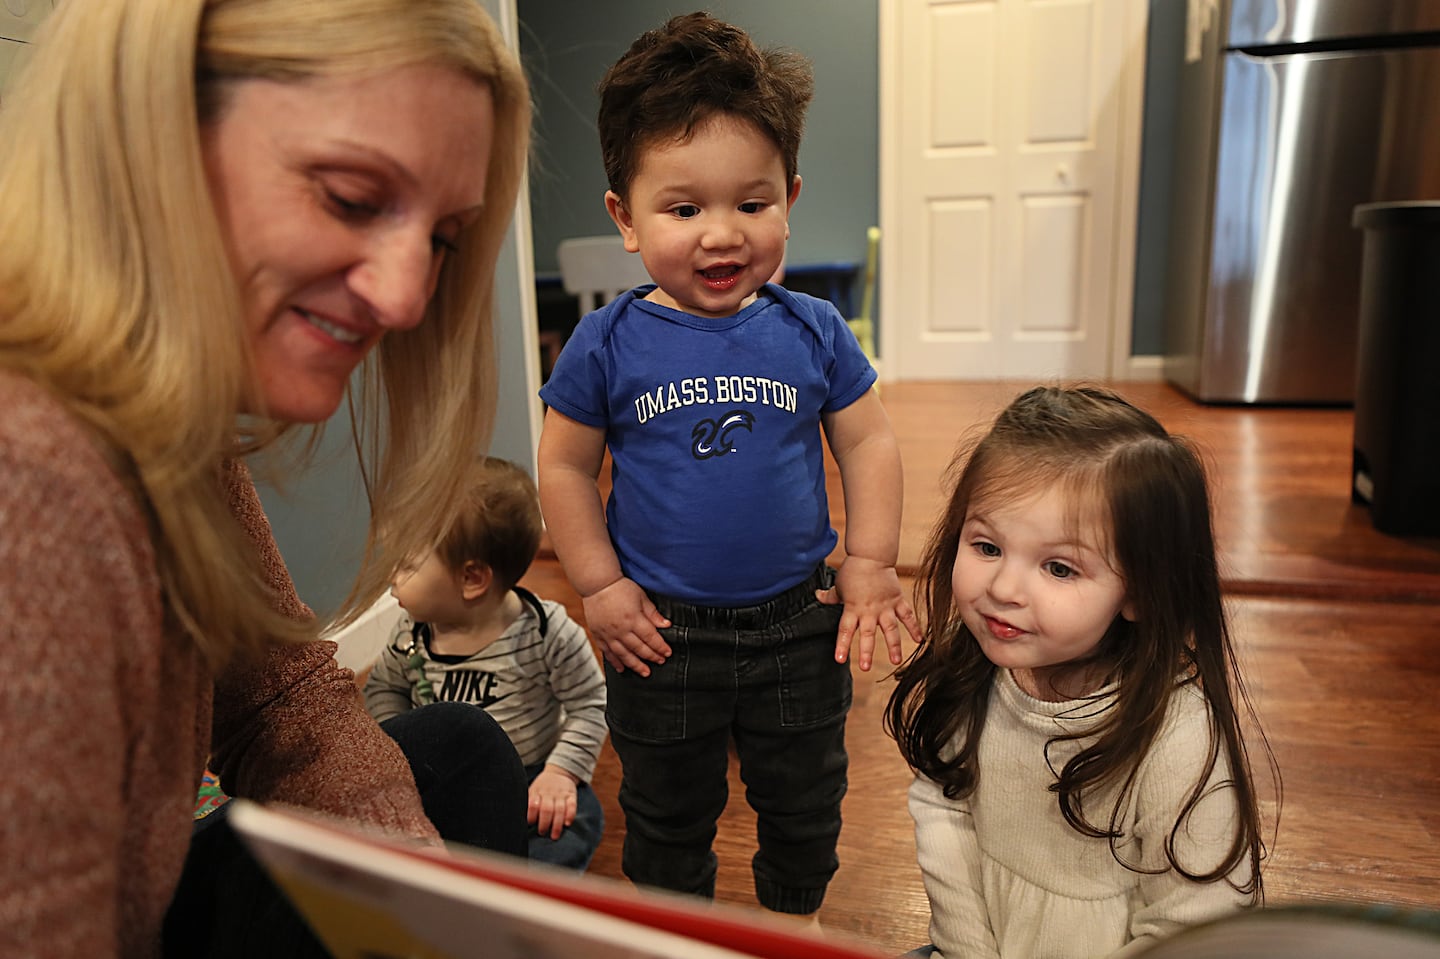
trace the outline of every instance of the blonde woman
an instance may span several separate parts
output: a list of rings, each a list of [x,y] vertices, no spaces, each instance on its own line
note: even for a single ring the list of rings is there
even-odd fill
[[[211,850],[191,850],[191,811],[207,756],[230,794],[311,807],[426,842],[437,838],[404,754],[370,721],[290,582],[241,458],[294,425],[323,423],[344,399],[357,367],[365,372],[356,400],[357,444],[373,501],[372,540],[348,606],[352,615],[379,595],[400,558],[430,547],[460,498],[464,469],[487,438],[493,411],[492,274],[526,156],[529,106],[523,74],[475,0],[68,0],[57,8],[0,106],[0,577],[0,628],[12,661],[0,677],[0,955],[154,956],[185,866],[183,924],[205,927]],[[524,826],[524,780],[517,761],[518,810],[501,782],[468,813]],[[268,912],[245,904],[239,918],[266,931]],[[171,955],[200,953],[175,933],[164,946]]]

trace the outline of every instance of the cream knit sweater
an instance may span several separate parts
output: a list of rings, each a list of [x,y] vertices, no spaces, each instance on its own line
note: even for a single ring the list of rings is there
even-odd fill
[[[1225,881],[1196,885],[1168,870],[1153,876],[1127,869],[1115,860],[1106,840],[1084,837],[1065,822],[1050,784],[1056,780],[1043,755],[1046,741],[1063,731],[1081,731],[1094,726],[1097,710],[1114,701],[1045,703],[1022,692],[1007,670],[999,670],[980,743],[977,791],[965,800],[948,801],[935,783],[919,776],[910,788],[909,807],[915,822],[918,854],[932,913],[930,933],[939,955],[956,959],[1077,959],[1130,954],[1173,930],[1239,909],[1246,900]],[[1118,823],[1126,838],[1117,846],[1122,857],[1151,869],[1166,867],[1164,843],[1204,761],[1209,735],[1208,710],[1201,694],[1189,685],[1173,693],[1164,730],[1140,767],[1131,802]],[[1174,839],[1181,863],[1194,872],[1212,869],[1229,847],[1235,827],[1236,808],[1232,790],[1220,789],[1203,800]],[[1089,820],[1103,827],[1115,802],[1113,789],[1085,804]],[[1057,770],[1081,747],[1073,743],[1051,749],[1051,762]],[[1218,759],[1212,782],[1225,781],[1229,765]],[[1231,874],[1237,882],[1249,877],[1248,863]]]

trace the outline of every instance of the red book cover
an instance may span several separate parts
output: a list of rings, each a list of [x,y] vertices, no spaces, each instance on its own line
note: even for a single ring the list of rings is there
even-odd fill
[[[761,913],[663,892],[638,890],[628,884],[474,850],[455,851],[418,848],[370,835],[350,825],[234,799],[230,822],[337,959],[561,959],[878,959],[885,955]]]

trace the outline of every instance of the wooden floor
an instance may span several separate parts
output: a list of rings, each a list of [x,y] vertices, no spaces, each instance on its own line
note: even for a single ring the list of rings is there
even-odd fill
[[[1170,429],[1198,439],[1212,463],[1217,531],[1230,609],[1248,682],[1283,776],[1285,798],[1265,878],[1268,901],[1341,900],[1440,906],[1440,581],[1440,540],[1390,537],[1374,531],[1365,510],[1349,501],[1352,413],[1344,409],[1208,407],[1160,384],[1114,384],[1115,388],[1156,415]],[[847,728],[851,767],[838,871],[819,917],[827,933],[897,952],[927,941],[928,915],[904,796],[911,776],[879,722],[890,687],[883,672],[857,672],[855,705]],[[911,571],[941,505],[943,474],[961,437],[990,419],[1024,384],[886,384],[882,396],[901,444],[906,476],[901,572]],[[717,900],[757,909],[748,867],[754,841],[754,822],[733,769],[731,798],[716,845],[720,861]],[[620,769],[607,744],[594,784],[606,807],[609,827],[591,871],[619,878],[624,819],[615,801]],[[580,604],[553,559],[542,555],[525,582],[580,617]],[[832,476],[830,500],[839,527],[837,481]]]

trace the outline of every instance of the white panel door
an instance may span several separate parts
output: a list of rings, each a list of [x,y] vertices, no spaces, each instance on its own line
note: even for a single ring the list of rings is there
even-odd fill
[[[883,0],[882,10],[882,219],[882,351],[887,379],[932,379],[1106,377],[1112,368],[1112,329],[1121,326],[1128,346],[1133,221],[1138,144],[1138,110],[1133,0]],[[1139,76],[1143,77],[1143,16],[1139,29]]]

